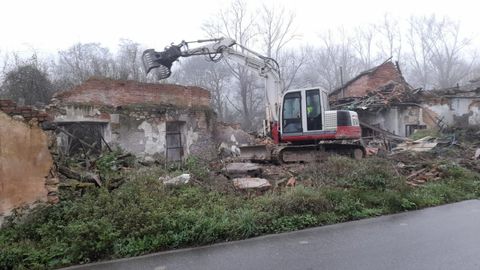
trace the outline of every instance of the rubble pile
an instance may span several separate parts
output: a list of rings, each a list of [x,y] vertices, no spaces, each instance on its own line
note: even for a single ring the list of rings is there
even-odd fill
[[[457,165],[476,172],[480,172],[480,164],[479,160],[480,154],[480,130],[473,129],[463,130],[456,130],[451,134],[442,134],[437,138],[430,136],[425,137],[421,139],[400,144],[386,157],[392,161],[397,171],[406,178],[407,184],[414,186],[418,186],[430,182],[445,179],[448,175],[448,166]]]
[[[419,153],[406,151],[404,152],[398,153],[388,157],[389,159],[393,161],[395,168],[399,174],[403,175],[410,186],[418,186],[424,184],[428,182],[439,180],[445,175],[441,167],[430,153]]]
[[[98,155],[86,155],[82,154],[65,157],[57,153],[54,155],[57,169],[60,180],[60,188],[64,190],[70,190],[82,193],[85,188],[94,187],[106,187],[110,190],[114,189],[120,186],[124,181],[123,173],[132,169],[135,162],[135,157],[129,153],[123,153],[119,151],[108,151]]]
[[[351,110],[363,109],[376,110],[386,107],[392,104],[396,104],[413,101],[418,90],[412,90],[408,84],[395,81],[391,80],[386,84],[374,89],[369,91],[365,96],[359,97],[347,97],[339,99],[331,106],[334,108],[339,108]]]

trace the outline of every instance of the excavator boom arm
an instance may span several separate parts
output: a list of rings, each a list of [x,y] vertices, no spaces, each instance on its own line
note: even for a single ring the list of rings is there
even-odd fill
[[[263,56],[235,42],[235,40],[228,38],[219,38],[217,39],[200,40],[189,42],[182,41],[179,45],[172,45],[166,48],[163,52],[158,52],[153,49],[149,49],[144,51],[142,58],[146,72],[148,73],[153,69],[158,69],[157,75],[159,79],[167,79],[171,74],[171,68],[173,63],[180,57],[187,57],[199,55],[208,55],[213,61],[223,57],[246,67],[252,70],[265,79],[266,119],[268,123],[265,126],[267,132],[269,131],[270,123],[278,120],[279,100],[283,88],[278,64],[274,59]],[[206,43],[205,45],[190,49],[188,45],[192,43]],[[237,45],[238,49],[233,46]]]

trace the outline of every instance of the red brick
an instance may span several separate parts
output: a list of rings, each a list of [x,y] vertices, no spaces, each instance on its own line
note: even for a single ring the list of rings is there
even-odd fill
[[[403,82],[403,78],[401,74],[398,70],[396,66],[391,61],[387,61],[370,72],[365,72],[365,74],[358,76],[344,85],[346,85],[343,91],[343,96],[338,89],[332,93],[332,96],[338,95],[339,98],[346,97],[361,97],[366,96],[369,92],[374,90],[386,84],[391,81]]]
[[[16,103],[12,100],[4,100],[0,99],[0,107],[15,107],[16,105]]]
[[[0,107],[0,111],[2,111],[8,114],[9,113],[10,113],[15,110],[15,107],[2,107],[1,109]]]
[[[205,106],[209,106],[210,100],[210,95],[209,91],[198,87],[167,84],[153,84],[141,83],[133,81],[123,81],[104,79],[95,79],[86,80],[88,81],[70,90],[60,93],[55,96],[59,100],[66,103],[86,103],[96,105],[103,105],[115,107],[133,104],[145,104],[162,105],[169,104],[182,107]]]

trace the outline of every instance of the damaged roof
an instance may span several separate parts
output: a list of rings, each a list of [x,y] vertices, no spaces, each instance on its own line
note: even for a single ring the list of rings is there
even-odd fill
[[[369,76],[372,80],[368,82],[370,90],[373,90],[384,85],[389,81],[394,81],[402,83],[406,83],[400,70],[397,65],[392,62],[391,59],[387,59],[386,61],[379,65],[373,68],[363,71],[353,78],[345,83],[344,85],[336,89],[329,94],[330,96],[334,96],[339,94],[341,90],[347,89],[354,83],[358,81],[365,76]],[[393,72],[383,74],[386,73],[377,74],[381,70],[389,70]],[[364,93],[365,95],[368,93]]]
[[[82,104],[106,106],[114,107],[132,105],[167,105],[181,107],[210,107],[210,94],[208,90],[194,86],[186,86],[171,84],[160,84],[144,83],[128,80],[117,80],[101,78],[91,78],[79,85],[67,91],[58,93],[54,95],[54,99],[65,104]]]
[[[363,109],[372,108],[385,107],[391,104],[396,104],[412,100],[412,88],[405,80],[398,66],[389,59],[380,65],[368,70],[362,72],[343,86],[330,93],[330,100],[334,108],[353,109],[359,108]]]

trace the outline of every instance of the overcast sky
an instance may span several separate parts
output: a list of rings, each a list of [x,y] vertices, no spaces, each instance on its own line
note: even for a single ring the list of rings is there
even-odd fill
[[[94,0],[0,0],[0,50],[27,52],[33,49],[53,53],[66,48],[77,42],[98,42],[114,50],[122,37],[159,49],[173,42],[177,43],[182,40],[200,39],[206,37],[201,29],[202,22],[216,14],[220,8],[225,8],[229,1],[211,0],[127,0],[118,0],[112,1]],[[347,28],[380,21],[386,12],[401,19],[414,15],[428,15],[434,13],[440,16],[447,15],[460,22],[464,31],[478,38],[480,20],[477,8],[473,1],[413,0],[390,1],[384,0],[330,0],[326,1],[320,0],[248,0],[248,4],[253,10],[263,3],[268,4],[274,2],[295,11],[298,31],[303,37],[301,41],[314,45],[318,34],[327,29],[343,25]]]

